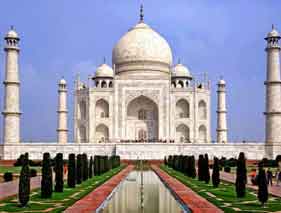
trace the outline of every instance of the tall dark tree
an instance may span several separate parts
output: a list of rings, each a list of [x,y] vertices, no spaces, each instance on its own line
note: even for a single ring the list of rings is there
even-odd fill
[[[266,202],[267,202],[268,198],[268,187],[267,182],[266,175],[265,171],[261,165],[259,168],[259,172],[257,177],[258,193],[258,198],[262,205],[263,207]]]
[[[212,176],[212,182],[214,187],[218,187],[220,182],[220,172],[219,163],[219,159],[216,157],[214,157],[213,169]]]
[[[28,153],[26,153],[22,159],[22,168],[20,173],[19,184],[19,192],[18,196],[20,205],[21,207],[25,207],[27,204],[29,200],[30,192],[30,172],[28,163],[29,161],[28,157]]]
[[[77,156],[76,172],[76,182],[77,184],[81,184],[82,182],[82,156],[83,155],[79,154]]]
[[[245,197],[246,192],[247,174],[246,165],[246,161],[245,156],[243,152],[240,152],[239,157],[237,163],[236,176],[236,180],[235,184],[236,188],[236,193],[238,198]]]
[[[42,174],[41,187],[41,197],[44,198],[49,198],[52,196],[53,188],[52,168],[51,165],[50,154],[48,153],[44,153],[43,156]]]
[[[100,165],[99,160],[100,156],[96,155],[94,157],[94,174],[95,176],[99,176],[100,174],[100,166],[99,168]]]
[[[204,157],[201,153],[199,156],[198,163],[198,179],[199,181],[203,181],[204,179],[204,167],[203,169],[204,165]]]
[[[82,157],[83,165],[82,164],[83,168],[83,179],[82,177],[83,181],[87,180],[89,176],[88,171],[89,173],[88,163],[88,159],[87,154],[83,153]]]
[[[55,158],[55,164],[54,168],[55,174],[55,191],[58,192],[63,192],[64,179],[63,174],[63,155],[62,153],[58,153]]]
[[[208,184],[210,180],[210,176],[209,163],[208,154],[205,154],[204,161],[204,177],[205,183],[206,183]]]
[[[92,178],[93,176],[93,158],[91,155],[89,165],[89,178]]]
[[[192,154],[192,156],[190,156],[190,177],[195,178],[196,176],[196,169],[195,162],[195,158]]]
[[[75,188],[76,180],[76,163],[75,154],[69,154],[68,163],[68,175],[67,179],[68,187],[73,188]]]

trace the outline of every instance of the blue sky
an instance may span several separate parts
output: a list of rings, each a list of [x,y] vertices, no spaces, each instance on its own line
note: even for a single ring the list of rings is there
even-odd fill
[[[61,76],[65,77],[68,82],[69,90],[69,121],[70,137],[72,141],[73,111],[73,85],[76,73],[80,71],[82,79],[86,79],[88,74],[93,74],[96,68],[103,60],[104,56],[111,65],[111,54],[113,46],[123,34],[138,21],[140,3],[144,3],[145,22],[165,37],[173,50],[174,62],[180,57],[182,62],[195,74],[207,72],[212,82],[212,136],[215,140],[216,116],[216,83],[221,74],[227,81],[228,92],[227,96],[229,135],[230,141],[249,140],[264,141],[264,118],[263,114],[265,106],[264,99],[265,91],[264,87],[266,59],[264,49],[266,43],[263,39],[273,23],[281,30],[281,3],[277,0],[248,0],[225,1],[181,0],[170,1],[164,0],[145,1],[119,0],[88,0],[78,1],[56,0],[40,1],[36,0],[22,1],[14,1],[2,0],[0,7],[0,34],[2,39],[10,25],[14,25],[21,38],[20,74],[21,78],[21,88],[22,130],[21,134],[24,141],[30,140],[56,141],[56,131],[57,83]],[[4,51],[0,50],[0,78],[2,83],[4,76]],[[3,84],[0,89],[1,101],[1,111],[3,108]],[[4,43],[3,39],[0,44],[2,50]],[[2,131],[2,121],[0,127]]]

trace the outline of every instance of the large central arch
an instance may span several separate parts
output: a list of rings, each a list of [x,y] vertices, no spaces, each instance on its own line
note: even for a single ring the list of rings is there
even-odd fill
[[[127,106],[126,123],[126,135],[127,139],[132,140],[146,140],[151,141],[158,140],[158,107],[156,103],[148,97],[142,95],[138,97],[129,102]]]

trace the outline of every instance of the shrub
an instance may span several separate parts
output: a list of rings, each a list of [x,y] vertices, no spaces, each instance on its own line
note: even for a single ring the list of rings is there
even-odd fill
[[[25,207],[27,204],[29,200],[30,192],[30,173],[28,163],[28,153],[26,153],[22,159],[22,163],[23,165],[20,173],[19,184],[19,189],[18,196],[19,202],[21,207]]]
[[[83,175],[82,177],[83,181],[87,180],[89,176],[88,171],[89,173],[88,159],[86,154],[85,153],[82,155],[83,167]]]
[[[204,179],[205,183],[206,183],[208,184],[210,180],[210,176],[209,165],[208,154],[205,154],[204,161]]]
[[[36,169],[30,169],[30,177],[36,177],[37,176],[37,172]]]
[[[75,188],[76,178],[76,165],[75,154],[69,154],[68,167],[68,175],[67,179],[68,187],[73,188]]]
[[[9,172],[5,172],[3,178],[4,178],[4,182],[8,182],[13,180],[13,173]]]
[[[190,171],[190,177],[195,178],[196,176],[196,171],[195,162],[195,158],[196,157],[192,156],[190,158],[190,169],[189,167]]]
[[[55,173],[55,191],[58,192],[63,192],[64,179],[63,176],[63,155],[62,153],[58,153],[55,158],[55,165],[54,169]]]
[[[100,165],[99,160],[100,156],[96,155],[94,157],[94,174],[95,176],[100,175],[100,166],[99,168]]]
[[[224,168],[224,172],[230,173],[231,171],[231,167],[227,166],[225,167]]]
[[[167,165],[167,159],[165,155],[164,160],[164,165]]]
[[[22,166],[23,164],[24,159],[24,155],[22,153],[19,157],[18,159],[17,157],[16,163],[15,161],[14,166]]]
[[[93,158],[91,155],[89,165],[89,178],[92,178],[93,176]]]
[[[203,169],[204,165],[204,158],[202,154],[199,155],[198,164],[198,179],[199,181],[203,181],[204,179],[204,170],[203,172],[204,168]]]
[[[239,155],[238,162],[237,160],[236,176],[236,180],[235,184],[236,188],[236,193],[238,198],[245,197],[246,192],[247,174],[246,165],[246,161],[245,156],[243,152],[242,151]]]
[[[263,167],[259,167],[259,172],[257,177],[258,193],[258,198],[262,205],[263,207],[266,202],[267,202],[268,198],[268,189],[266,176],[265,169],[264,171]]]
[[[219,159],[215,157],[214,158],[213,170],[212,177],[212,182],[214,187],[218,187],[220,182],[220,176],[219,163]]]
[[[82,182],[82,155],[80,154],[78,154],[77,157],[76,173],[76,182],[77,184],[81,184]]]
[[[50,154],[48,153],[44,153],[43,156],[42,174],[41,187],[41,197],[44,198],[49,198],[52,196],[53,186],[52,170],[50,158]]]

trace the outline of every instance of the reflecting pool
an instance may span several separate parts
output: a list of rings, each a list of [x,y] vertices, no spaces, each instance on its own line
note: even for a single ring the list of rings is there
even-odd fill
[[[132,171],[122,183],[117,187],[116,191],[112,195],[110,199],[104,202],[104,209],[101,209],[100,212],[107,213],[160,213],[169,213],[188,212],[187,208],[184,208],[174,197],[166,186],[165,186],[154,172],[150,170],[146,171]]]

